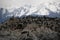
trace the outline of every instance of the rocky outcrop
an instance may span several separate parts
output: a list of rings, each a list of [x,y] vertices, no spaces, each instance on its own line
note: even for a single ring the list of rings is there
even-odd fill
[[[45,17],[41,17],[35,16],[37,17],[27,16],[29,17],[17,18],[13,17],[8,20],[2,24],[0,24],[0,40],[59,40],[60,38],[60,18],[51,18],[47,17],[43,16]]]

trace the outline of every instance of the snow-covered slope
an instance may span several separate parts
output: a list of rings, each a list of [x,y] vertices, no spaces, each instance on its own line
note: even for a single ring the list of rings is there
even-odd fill
[[[18,16],[19,17],[23,16],[24,14],[24,16],[33,15],[34,17],[34,14],[39,16],[42,15],[43,16],[44,15],[48,15],[46,16],[50,15],[55,16],[57,17],[58,16],[54,14],[60,14],[60,3],[54,3],[56,2],[52,3],[41,3],[40,5],[36,6],[26,5],[22,7],[15,9],[10,13],[16,17]]]
[[[19,8],[13,9],[12,11],[2,8],[0,10],[0,21],[11,17],[13,16],[16,17],[29,16],[29,15],[36,16],[45,16],[43,15],[50,17],[59,17],[60,19],[60,3],[52,2],[54,3],[41,3],[40,5],[36,6],[29,5],[25,5]]]

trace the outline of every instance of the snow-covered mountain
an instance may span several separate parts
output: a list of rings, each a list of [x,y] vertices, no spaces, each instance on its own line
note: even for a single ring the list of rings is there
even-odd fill
[[[16,17],[18,17],[16,16],[20,17],[24,15],[25,16],[32,15],[36,15],[40,16],[40,15],[44,16],[43,15],[51,16],[52,14],[53,17],[57,16],[56,17],[60,16],[60,15],[55,15],[58,14],[60,14],[60,3],[43,3],[38,6],[36,8],[35,6],[27,5],[24,6],[13,10],[13,11],[10,13]]]
[[[0,8],[0,22],[3,20],[5,20],[13,16],[16,17],[20,17],[32,15],[33,16],[42,16],[55,17],[59,17],[60,19],[60,3],[52,2],[54,3],[42,3],[39,5],[38,6],[26,5],[19,8],[13,9],[13,11],[7,10],[9,9]]]

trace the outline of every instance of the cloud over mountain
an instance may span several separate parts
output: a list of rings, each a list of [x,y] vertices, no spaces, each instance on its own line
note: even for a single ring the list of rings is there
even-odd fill
[[[26,5],[23,6],[19,8],[16,8],[11,11],[7,9],[1,8],[0,9],[0,21],[7,19],[13,16],[16,17],[20,17],[32,15],[33,16],[42,16],[55,17],[59,17],[60,19],[60,3],[56,3],[56,2],[51,3],[47,2],[48,3],[43,3],[38,6]]]

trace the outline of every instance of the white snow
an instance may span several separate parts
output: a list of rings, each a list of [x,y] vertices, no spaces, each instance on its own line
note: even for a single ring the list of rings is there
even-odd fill
[[[25,5],[20,7],[20,8],[16,8],[14,9],[14,8],[8,10],[9,11],[9,14],[8,15],[6,15],[8,17],[9,16],[10,17],[10,15],[15,17],[28,16],[28,15],[33,15],[34,16],[34,14],[40,16],[40,15],[49,15],[50,13],[49,12],[51,11],[51,12],[53,12],[53,13],[60,13],[60,3],[57,3],[57,2],[52,2],[52,3],[51,2],[45,2],[40,4],[40,5],[37,6],[33,6],[29,4],[29,5],[28,4]],[[48,9],[50,9],[48,10]],[[49,11],[49,10],[51,10]],[[4,12],[5,12],[5,11]]]

